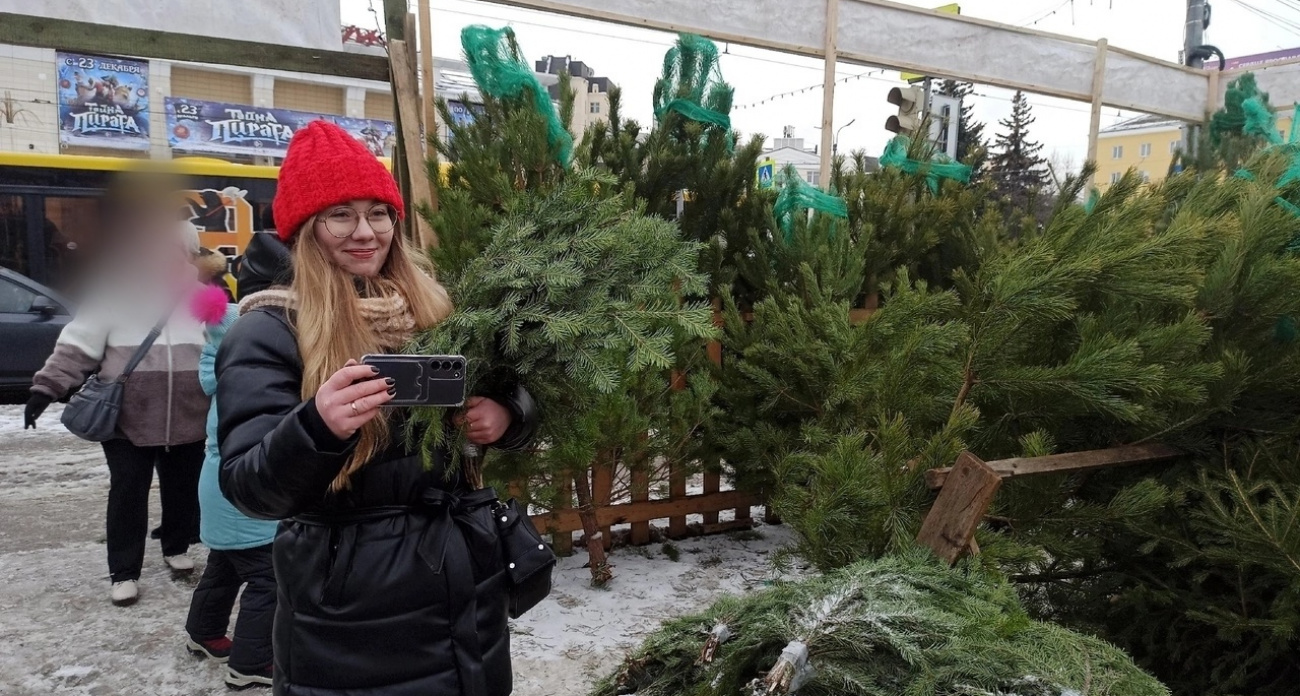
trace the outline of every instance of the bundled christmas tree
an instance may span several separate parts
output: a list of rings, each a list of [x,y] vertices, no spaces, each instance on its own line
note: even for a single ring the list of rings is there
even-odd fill
[[[485,100],[484,116],[469,125],[451,125],[451,139],[439,149],[453,163],[440,196],[441,210],[431,220],[445,242],[433,255],[457,310],[448,320],[419,336],[415,350],[426,353],[455,353],[467,356],[468,386],[473,394],[519,382],[536,398],[542,418],[539,453],[493,460],[487,476],[501,484],[514,479],[538,483],[535,498],[555,506],[571,481],[584,509],[595,579],[609,579],[608,566],[596,557],[601,541],[595,533],[587,475],[590,464],[611,448],[626,448],[650,454],[689,438],[672,438],[683,430],[690,432],[707,409],[707,388],[666,398],[669,369],[679,365],[678,346],[689,339],[701,344],[713,333],[710,307],[697,299],[706,290],[706,277],[698,273],[700,244],[683,240],[674,224],[645,214],[643,205],[611,175],[567,168],[567,142],[554,125],[564,117],[543,106],[511,32],[469,26],[463,36],[467,58]],[[429,427],[429,447],[441,444],[443,428]],[[418,421],[439,424],[444,414],[430,409]]]
[[[1018,603],[1014,590],[999,575],[971,566],[956,572],[924,554],[912,553],[857,563],[827,575],[721,601],[701,613],[671,620],[593,690],[593,696],[776,695],[879,696],[902,694],[963,694],[973,696],[1064,696],[1078,694],[1110,694],[1114,696],[1163,696],[1167,690],[1117,649],[1097,639],[1032,620]]]

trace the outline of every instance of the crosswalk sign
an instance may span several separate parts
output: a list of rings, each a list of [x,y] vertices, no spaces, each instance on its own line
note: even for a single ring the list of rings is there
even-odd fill
[[[772,188],[774,184],[775,162],[770,159],[759,162],[757,169],[757,179],[759,188]]]

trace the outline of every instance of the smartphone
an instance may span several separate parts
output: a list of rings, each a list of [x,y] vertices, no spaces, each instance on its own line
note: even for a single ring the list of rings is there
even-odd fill
[[[379,369],[378,378],[389,378],[394,380],[396,394],[385,406],[391,407],[410,406],[459,407],[465,403],[466,381],[466,359],[461,355],[448,355],[371,354],[363,356],[361,362]]]

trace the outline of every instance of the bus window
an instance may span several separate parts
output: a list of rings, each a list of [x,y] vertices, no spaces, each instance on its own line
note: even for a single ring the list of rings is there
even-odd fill
[[[23,197],[18,195],[0,195],[0,265],[21,274],[27,275],[31,272],[28,267],[27,240],[28,236]]]

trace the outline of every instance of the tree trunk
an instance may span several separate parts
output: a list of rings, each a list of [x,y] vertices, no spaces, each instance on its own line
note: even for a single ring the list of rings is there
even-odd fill
[[[603,586],[613,578],[611,567],[607,560],[604,547],[603,536],[598,525],[586,469],[574,473],[573,479],[579,506],[579,515],[583,525],[589,557],[589,565],[592,577],[592,585],[598,587]]]

